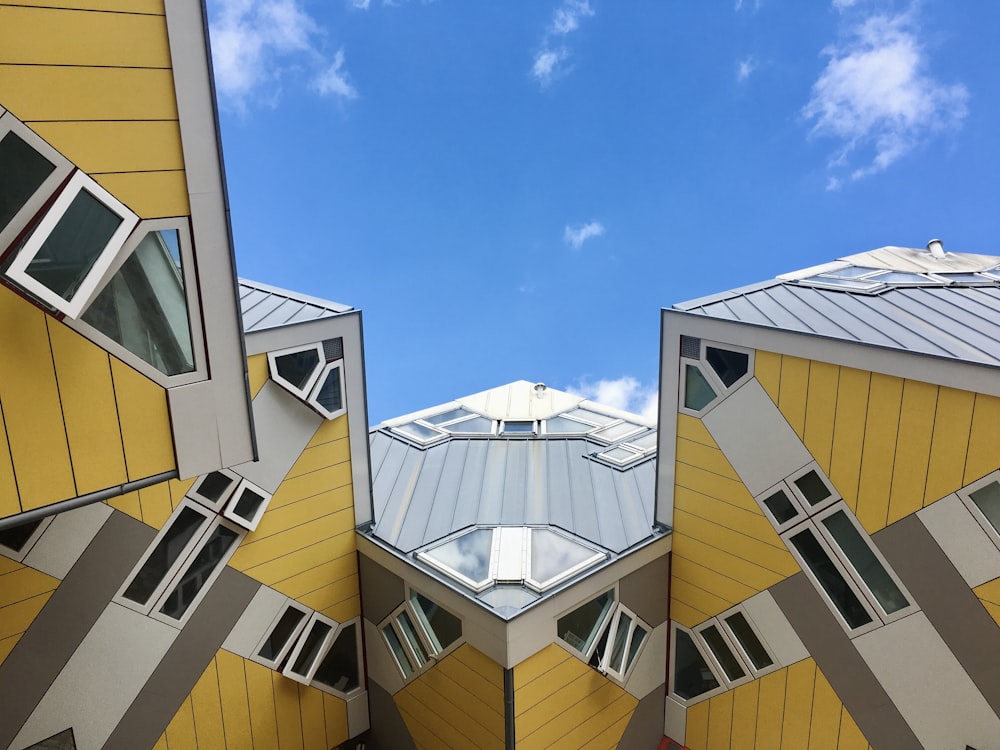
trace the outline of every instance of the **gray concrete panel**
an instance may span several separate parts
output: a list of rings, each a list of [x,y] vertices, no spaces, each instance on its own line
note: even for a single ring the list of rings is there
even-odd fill
[[[174,427],[174,436],[184,436],[175,440],[174,445],[179,475],[183,478],[201,475],[223,467],[217,423],[214,417],[215,405],[215,387],[210,380],[173,387],[167,391],[171,422]]]
[[[396,664],[382,635],[375,625],[365,618],[362,618],[365,632],[365,655],[370,699],[376,686],[390,696],[402,689],[403,685],[403,679]],[[375,711],[375,706],[372,702],[370,710]]]
[[[114,512],[106,522],[0,667],[0,747],[7,747],[105,609],[155,535],[154,529],[120,512]]]
[[[392,696],[375,683],[369,683],[369,702],[371,714],[379,718],[372,728],[370,738],[366,744],[372,750],[417,750],[413,740],[398,709],[395,704]]]
[[[375,623],[379,623],[404,601],[405,593],[403,580],[378,564],[363,554],[359,554],[359,566],[361,599],[365,617]]]
[[[50,687],[14,740],[13,748],[18,749],[33,745],[71,725],[79,748],[101,748],[178,634],[177,629],[117,604],[110,603]]]
[[[223,648],[245,658],[250,658],[254,655],[256,647],[263,637],[265,632],[284,607],[288,597],[266,586],[261,585],[240,618],[222,644]]]
[[[670,630],[669,622],[663,622],[653,629],[649,634],[636,663],[633,667],[624,686],[627,692],[639,699],[643,699],[652,691],[665,682]]]
[[[356,737],[363,732],[367,731],[370,727],[369,704],[367,691],[362,692],[346,701],[348,724],[348,734],[351,738]]]
[[[232,470],[269,492],[274,493],[322,423],[324,419],[296,398],[269,379],[253,399],[253,415],[256,432],[259,460],[232,466]]]
[[[930,622],[993,709],[1000,714],[1000,646],[1000,632],[992,618],[918,518],[911,515],[875,534],[874,540]],[[968,514],[963,505],[958,501],[960,511]]]
[[[772,587],[770,591],[774,599],[874,750],[911,750],[920,746],[919,741],[884,689],[804,573],[798,573]]]
[[[638,703],[623,734],[617,746],[621,750],[634,750],[638,748],[655,748],[662,738],[663,720],[663,699],[666,685],[661,684],[658,689],[652,691]]]
[[[952,494],[937,501],[917,512],[919,518],[942,550],[970,587],[975,587],[1000,576],[1000,551],[956,494]]]
[[[667,696],[665,700],[664,709],[664,718],[663,731],[664,735],[677,742],[683,744],[686,740],[686,708]]]
[[[853,639],[856,647],[924,748],[972,747],[983,748],[995,746],[1000,734],[1000,721],[923,612],[918,612]]]
[[[782,666],[788,666],[809,656],[808,651],[769,592],[764,591],[746,600],[742,603],[749,617],[757,627],[776,662]]]
[[[60,579],[64,578],[112,514],[114,509],[104,503],[97,502],[58,514],[52,521],[26,557],[24,563],[47,574]]]
[[[190,692],[261,585],[247,576],[227,567],[217,579],[208,594],[179,633],[104,745],[104,750],[131,750],[153,746]]]
[[[648,624],[654,628],[668,619],[670,566],[669,568],[669,555],[664,555],[622,578],[619,584],[619,596],[622,603]]]
[[[703,417],[703,422],[751,494],[758,495],[812,461],[812,457],[757,380],[750,380]]]

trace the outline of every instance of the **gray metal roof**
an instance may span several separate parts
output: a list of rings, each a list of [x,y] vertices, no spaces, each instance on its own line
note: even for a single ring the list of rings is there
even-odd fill
[[[352,307],[240,278],[239,283],[240,302],[244,334],[338,315],[352,310]]]
[[[815,274],[831,267],[863,266],[929,274],[970,271],[980,272],[1000,263],[1000,258],[949,253],[945,261],[936,265],[927,252],[903,248],[884,248],[844,259],[841,263],[810,269],[770,281],[673,306],[677,310],[699,315],[977,363],[1000,367],[1000,282],[980,276],[974,280],[928,279],[926,285],[883,283],[874,292],[823,287]]]

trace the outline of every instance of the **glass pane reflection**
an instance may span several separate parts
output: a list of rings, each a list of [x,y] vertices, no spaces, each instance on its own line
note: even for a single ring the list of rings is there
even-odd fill
[[[486,581],[489,577],[490,557],[493,535],[493,529],[477,529],[427,552],[428,557],[478,585]]]

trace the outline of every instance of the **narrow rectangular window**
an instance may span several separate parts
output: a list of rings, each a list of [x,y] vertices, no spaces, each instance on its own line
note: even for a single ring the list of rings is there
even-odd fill
[[[873,623],[873,618],[843,574],[817,538],[811,528],[806,528],[788,537],[790,542],[845,621],[852,630]]]

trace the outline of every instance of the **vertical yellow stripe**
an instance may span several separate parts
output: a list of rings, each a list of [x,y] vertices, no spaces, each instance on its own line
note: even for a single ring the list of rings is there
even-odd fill
[[[925,506],[962,487],[975,398],[974,393],[941,386],[939,390],[929,461],[926,486],[923,501]]]
[[[836,415],[840,367],[820,362],[812,362],[809,370],[808,395],[803,442],[824,472],[829,475],[832,456],[832,447]]]
[[[301,719],[299,710],[298,683],[276,672],[271,672],[272,678],[277,725],[279,748],[301,748],[303,743],[301,727]]]
[[[113,357],[111,363],[129,481],[154,475],[175,468],[172,431],[170,423],[166,392],[163,388]]]
[[[129,493],[108,499],[105,503],[109,506],[127,514],[137,520],[142,521],[142,514],[138,491],[134,491]]]
[[[250,748],[254,747],[251,732],[251,722],[246,681],[244,670],[244,659],[225,650],[219,650],[216,659],[221,699],[221,708],[227,746],[233,750],[240,748]]]
[[[345,702],[323,692],[323,701],[327,741],[329,746],[333,747],[342,743],[348,739],[349,731],[347,717],[347,710]]]
[[[317,689],[299,684],[298,688],[303,737],[303,749],[308,750],[327,750],[329,746],[326,741],[326,735],[323,699],[323,694]]]
[[[18,493],[3,414],[3,405],[0,401],[0,518],[19,513],[21,509],[18,497]]]
[[[708,750],[729,750],[730,746],[733,716],[733,691],[731,690],[713,698],[709,701],[708,734]]]
[[[767,675],[759,680],[760,685],[757,717],[756,740],[755,748],[780,748],[782,739],[782,729],[785,705],[786,679],[787,668]]]
[[[899,427],[895,454],[887,520],[890,524],[920,509],[923,503],[938,391],[936,386],[912,380],[905,380],[903,389]]]
[[[686,714],[686,732],[685,745],[692,750],[707,750],[708,746],[709,714],[709,701],[703,701],[688,708]]]
[[[759,350],[755,353],[754,375],[774,403],[778,403],[781,374],[781,355]]]
[[[218,676],[216,668],[216,660],[212,659],[205,671],[192,690],[190,698],[192,704],[196,734],[198,739],[198,745],[207,748],[222,748],[226,747],[223,723]]]
[[[247,365],[248,377],[251,394],[251,398],[255,397],[267,380],[269,376],[268,363],[267,354],[262,353],[250,356],[247,360]]]
[[[734,697],[732,731],[732,748],[754,748],[760,684],[758,679],[737,688],[734,692]]]
[[[835,420],[829,476],[834,485],[853,511],[857,508],[860,469],[864,443],[870,381],[870,373],[852,368],[841,367],[838,384],[836,421]]]
[[[159,530],[170,516],[173,510],[171,502],[169,484],[163,482],[138,491],[139,501],[143,522]]]
[[[888,509],[888,500],[891,487],[892,473],[902,394],[903,380],[876,373],[872,375],[860,480],[858,501],[856,513],[858,520],[870,534],[885,527]]]
[[[817,668],[814,688],[811,723],[809,737],[809,750],[836,750],[840,728],[842,708],[841,701],[821,671]]]
[[[968,484],[996,469],[1000,464],[997,448],[1000,443],[1000,398],[980,394],[976,394],[965,474],[964,483]]]
[[[181,748],[195,750],[199,747],[197,741],[192,708],[191,697],[188,695],[167,727],[166,736],[168,747],[177,749]]]
[[[869,744],[848,711],[844,708],[841,714],[840,729],[838,737],[838,741],[837,750],[870,750]]]
[[[782,735],[782,748],[804,748],[808,747],[810,721],[813,697],[814,682],[816,669],[812,659],[805,659],[788,667]]]
[[[810,368],[810,360],[785,355],[782,359],[781,378],[778,405],[780,410],[793,429],[800,438],[804,436],[805,417]]]
[[[278,748],[278,738],[271,670],[248,660],[244,660],[247,690],[250,713],[250,723],[254,750],[272,750]]]

